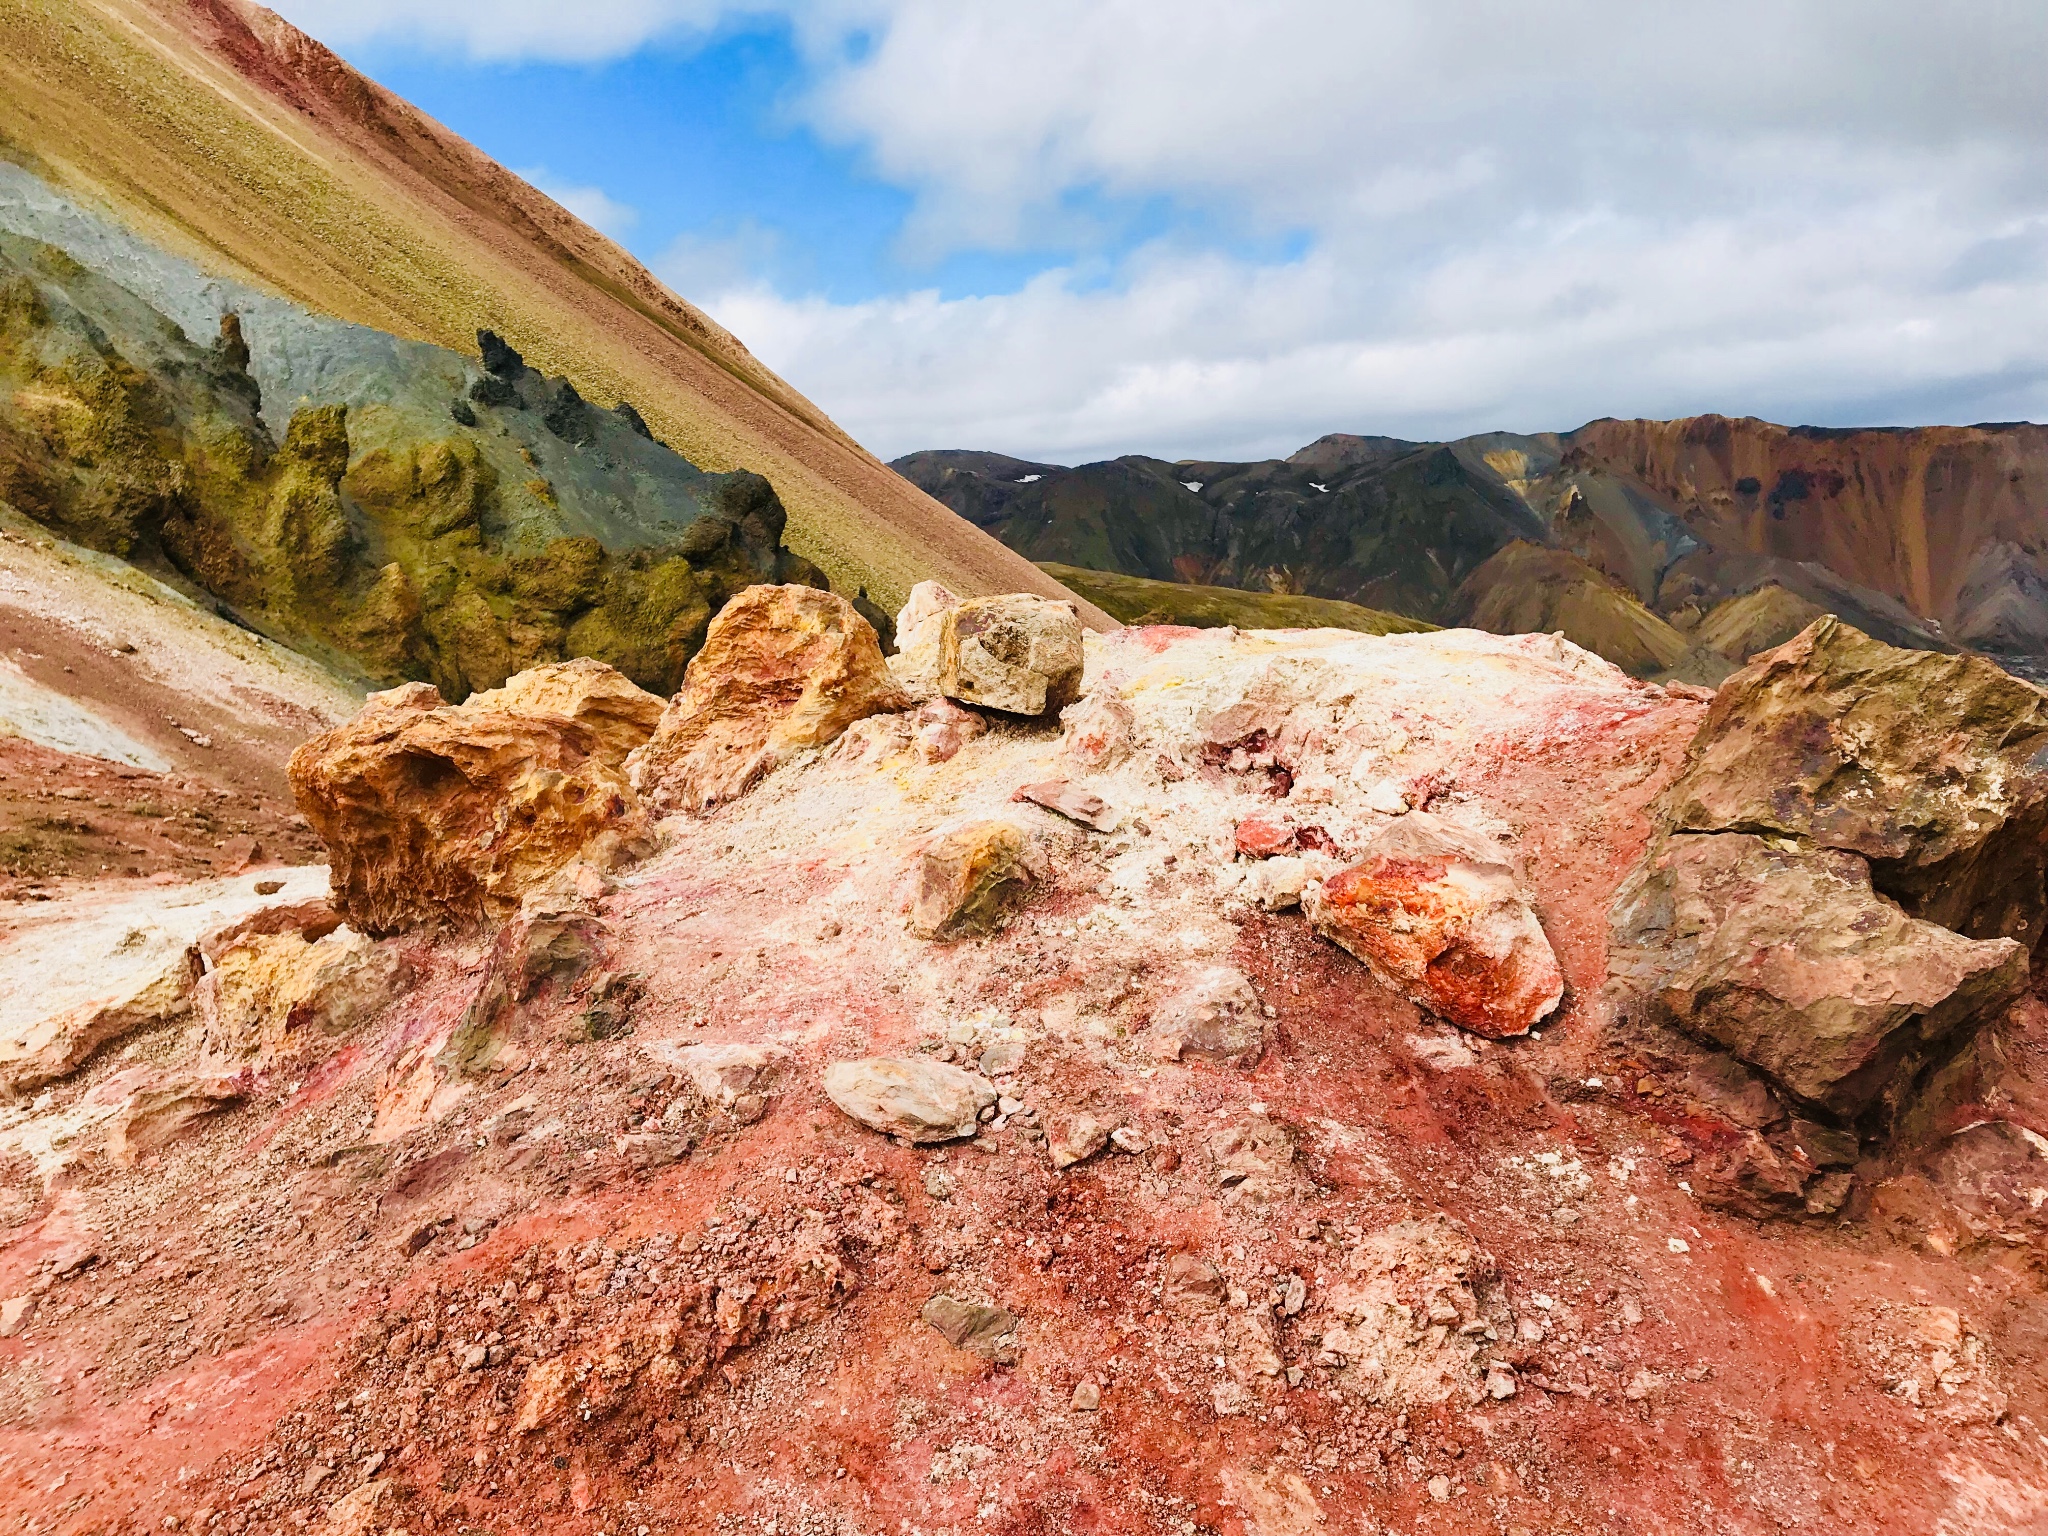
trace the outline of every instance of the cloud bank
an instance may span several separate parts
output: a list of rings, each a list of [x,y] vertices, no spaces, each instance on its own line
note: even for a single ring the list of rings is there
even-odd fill
[[[788,25],[807,65],[792,110],[915,200],[900,237],[905,291],[847,304],[776,290],[692,247],[667,268],[676,283],[877,452],[969,445],[1064,461],[1135,449],[1176,457],[1284,452],[1327,429],[1441,435],[1487,427],[1568,427],[1597,414],[1662,415],[1714,409],[1825,423],[2048,417],[2048,118],[2038,100],[2048,69],[2048,8],[1983,0],[1940,6],[1800,0],[1687,7],[1597,0],[1269,0],[1265,3],[1040,0],[1031,7],[934,0],[833,0],[793,7],[590,0],[569,18],[537,6],[308,4],[292,16],[331,41],[395,34],[485,57],[593,58],[728,23]],[[950,297],[918,290],[916,264],[961,251],[1052,251],[1039,275],[1009,291]]]

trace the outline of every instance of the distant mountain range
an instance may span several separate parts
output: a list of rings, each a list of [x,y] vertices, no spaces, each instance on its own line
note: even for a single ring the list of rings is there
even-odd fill
[[[1071,468],[978,451],[924,451],[894,461],[897,472],[1031,560],[1165,582],[1334,599],[1418,620],[1511,632],[1558,630],[1637,675],[1714,682],[1755,651],[1781,642],[1826,610],[1891,643],[1923,649],[1985,651],[2026,675],[2048,675],[2048,428],[2029,424],[1846,430],[1780,426],[1750,418],[1704,416],[1668,421],[1602,419],[1563,435],[1494,433],[1437,443],[1332,433],[1283,460],[1169,462],[1135,455]]]

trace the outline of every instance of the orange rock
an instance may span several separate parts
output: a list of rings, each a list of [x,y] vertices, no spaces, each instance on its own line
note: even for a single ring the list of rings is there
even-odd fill
[[[1365,962],[1380,980],[1451,1023],[1493,1039],[1523,1034],[1554,1009],[1562,998],[1563,977],[1549,942],[1509,868],[1489,842],[1418,811],[1388,824],[1367,846],[1363,858],[1310,894],[1310,913],[1319,931]]]
[[[890,674],[874,630],[843,598],[806,586],[747,587],[713,619],[703,647],[689,665],[683,689],[669,705],[654,736],[632,758],[632,783],[661,809],[700,811],[736,798],[794,753],[829,744],[855,722],[870,715],[909,708],[910,700]]]
[[[615,768],[623,765],[629,753],[647,741],[657,729],[665,708],[665,700],[638,687],[618,670],[593,658],[583,657],[560,663],[538,666],[514,676],[498,689],[471,695],[465,707],[526,715],[562,716],[589,728],[598,736],[600,755]]]
[[[329,848],[333,900],[355,928],[374,937],[437,921],[467,924],[510,916],[523,895],[578,858],[604,868],[649,847],[644,810],[597,729],[564,715],[516,713],[492,703],[446,707],[431,685],[412,684],[371,697],[357,719],[298,748],[288,771],[298,805]],[[517,697],[522,683],[515,677],[502,692]]]

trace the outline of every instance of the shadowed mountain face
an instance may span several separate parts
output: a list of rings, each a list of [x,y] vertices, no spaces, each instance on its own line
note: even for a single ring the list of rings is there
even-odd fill
[[[1429,621],[1519,631],[1556,628],[1636,673],[1712,681],[1752,652],[1790,637],[1817,611],[1830,611],[1891,644],[1934,650],[1985,649],[2027,671],[2048,652],[2048,429],[2029,425],[1853,431],[1790,429],[1751,419],[1705,417],[1669,422],[1599,420],[1571,434],[1487,434],[1442,444],[1331,434],[1284,460],[1236,463],[1125,458],[1068,469],[983,453],[921,452],[896,461],[898,472],[1030,558],[1150,578],[1340,599]]]

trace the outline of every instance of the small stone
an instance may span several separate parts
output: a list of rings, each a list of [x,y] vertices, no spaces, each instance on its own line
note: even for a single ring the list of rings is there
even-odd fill
[[[260,880],[254,883],[254,891],[259,895],[275,895],[284,888],[284,881],[272,879],[273,880]]]
[[[32,1320],[37,1304],[37,1297],[25,1294],[9,1298],[0,1303],[0,1338],[10,1338],[16,1336]]]
[[[1148,1143],[1137,1131],[1124,1125],[1111,1132],[1110,1141],[1117,1149],[1131,1155],[1143,1155],[1148,1149]]]
[[[914,887],[909,927],[919,938],[942,939],[987,932],[996,925],[1006,907],[1027,888],[1032,878],[1024,859],[1024,836],[1018,828],[1003,821],[978,821],[934,836],[919,849],[912,866]]]
[[[1023,785],[1014,794],[1012,799],[1036,804],[1067,819],[1096,831],[1105,833],[1115,830],[1117,815],[1101,797],[1066,780],[1051,780]]]
[[[466,1372],[473,1372],[481,1369],[485,1366],[488,1356],[488,1347],[479,1344],[470,1346],[462,1355],[461,1368]]]
[[[1515,1396],[1519,1388],[1513,1369],[1502,1362],[1489,1362],[1485,1387],[1487,1394],[1495,1400],[1504,1400]]]
[[[1084,1160],[1100,1151],[1110,1140],[1111,1126],[1086,1112],[1051,1118],[1047,1127],[1047,1146],[1053,1167],[1062,1170]]]
[[[1152,1051],[1162,1060],[1177,1060],[1189,1055],[1230,1065],[1243,1065],[1255,1059],[1264,1046],[1264,1027],[1258,998],[1248,977],[1231,966],[1202,967],[1183,979],[1182,984],[1153,1010]]]
[[[921,1312],[922,1319],[955,1346],[993,1360],[1014,1353],[1006,1343],[1015,1332],[1018,1319],[1004,1307],[962,1300],[941,1292],[928,1300]]]
[[[975,1135],[981,1110],[993,1106],[997,1097],[993,1085],[976,1073],[923,1058],[878,1057],[834,1063],[825,1069],[822,1082],[828,1098],[849,1117],[877,1132],[904,1137],[911,1142],[930,1143]]]
[[[1439,1503],[1448,1501],[1451,1494],[1451,1483],[1447,1476],[1439,1474],[1428,1479],[1427,1490],[1432,1500]]]
[[[1073,1393],[1070,1405],[1073,1411],[1091,1413],[1099,1410],[1101,1398],[1099,1386],[1094,1382],[1084,1380],[1077,1385]]]

